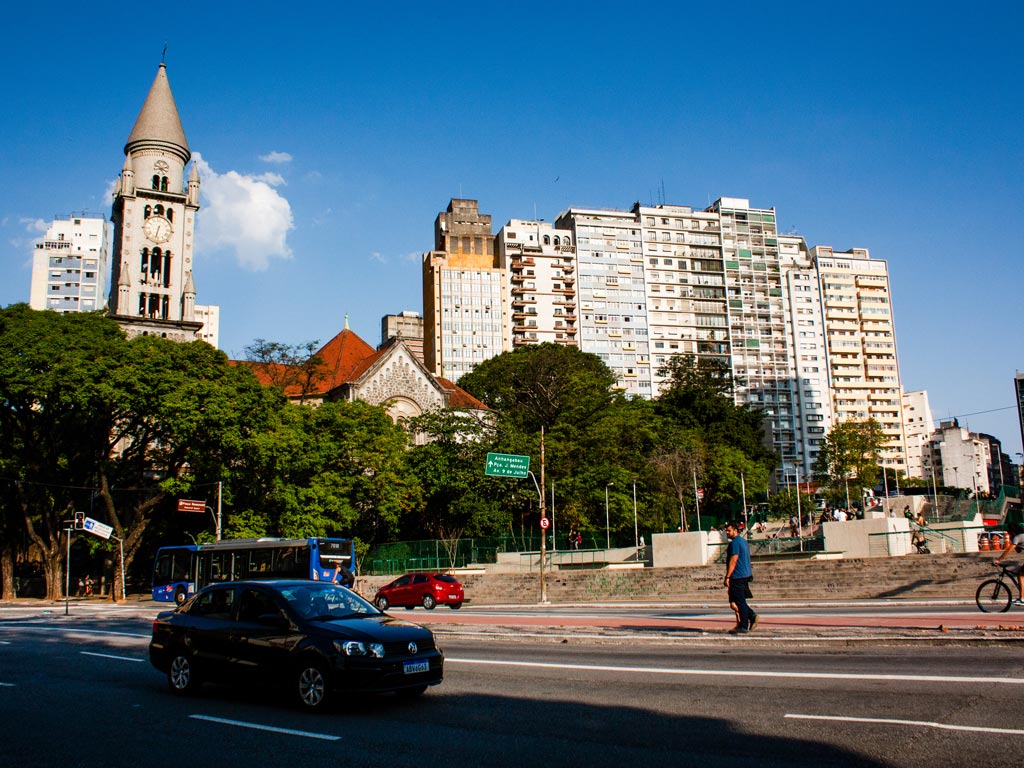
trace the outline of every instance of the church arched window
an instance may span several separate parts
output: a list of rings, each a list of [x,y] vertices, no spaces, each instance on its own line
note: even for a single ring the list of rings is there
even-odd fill
[[[543,239],[543,244],[548,246],[551,242],[550,236],[544,234]]]
[[[168,206],[165,213],[166,217],[169,221],[173,221],[173,209],[169,207]]]
[[[155,174],[152,178],[152,190],[159,190],[160,184],[160,176]]]
[[[157,204],[154,208],[153,210],[154,214],[158,216],[162,216],[164,212],[163,206],[159,204]]]
[[[559,236],[555,236],[554,239],[554,245],[556,245],[556,246],[560,245],[560,238]]]
[[[160,182],[160,191],[164,191],[164,192],[168,191],[168,177],[162,176]]]
[[[144,218],[147,219],[152,215],[152,208],[149,204],[144,207]]]
[[[149,262],[149,248],[143,248],[141,254],[141,262],[140,266],[142,275],[144,280],[148,270]]]

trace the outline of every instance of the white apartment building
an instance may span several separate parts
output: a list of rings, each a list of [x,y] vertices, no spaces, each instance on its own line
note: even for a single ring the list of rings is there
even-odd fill
[[[107,278],[110,268],[110,225],[104,216],[72,214],[65,219],[54,219],[42,240],[35,245],[29,304],[35,310],[49,309],[60,312],[86,312],[104,310],[107,305]]]
[[[642,231],[645,298],[647,309],[648,338],[651,354],[651,391],[655,397],[661,392],[665,379],[659,372],[674,355],[691,355],[698,360],[713,358],[729,365],[730,351],[720,220],[717,212],[693,210],[689,207],[666,205],[646,207],[637,204],[632,211],[640,222]]]
[[[823,305],[835,421],[876,419],[889,439],[882,451],[882,464],[899,472],[907,472],[906,445],[903,426],[902,399],[887,264],[884,260],[872,259],[865,248],[838,253],[828,246],[815,246],[810,252],[816,263]]]
[[[196,337],[199,340],[203,340],[215,348],[219,348],[219,317],[220,307],[217,305],[195,305],[194,310],[194,317],[195,321],[203,323],[202,328],[197,332]]]
[[[629,395],[649,398],[653,396],[644,269],[644,255],[640,223],[636,214],[618,210],[570,208],[557,217],[555,228],[571,232],[576,248],[579,347],[584,351],[597,354],[616,376],[618,387]]]
[[[944,486],[971,490],[980,493],[987,493],[991,491],[989,483],[989,454],[990,450],[988,440],[960,426],[956,419],[941,422],[932,439],[932,462],[941,478],[939,482]]]
[[[906,475],[913,478],[926,479],[931,478],[932,469],[931,458],[931,441],[935,427],[926,389],[902,393],[902,412],[907,451],[907,464]]]
[[[572,233],[566,230],[557,229],[547,222],[512,219],[498,232],[496,246],[498,265],[504,271],[510,292],[512,347],[548,342],[577,347],[576,261]]]
[[[811,476],[824,439],[834,422],[820,290],[815,267],[802,237],[791,235],[778,235],[787,341],[791,350],[788,379],[793,382],[793,424],[798,466],[802,478]]]

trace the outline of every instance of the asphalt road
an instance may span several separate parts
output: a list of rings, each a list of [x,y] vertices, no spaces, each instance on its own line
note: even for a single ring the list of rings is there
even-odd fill
[[[649,638],[644,633],[600,639],[565,631],[541,641],[525,633],[484,637],[459,632],[457,625],[437,626],[447,658],[445,682],[414,703],[389,697],[359,698],[322,715],[304,714],[278,702],[272,693],[209,688],[195,698],[175,698],[145,657],[152,607],[129,610],[79,609],[66,619],[61,612],[0,611],[0,713],[6,726],[0,764],[14,766],[214,766],[226,768],[279,765],[420,766],[621,766],[856,765],[941,766],[978,763],[989,766],[1017,765],[1024,740],[1018,712],[1024,692],[1019,649],[1012,644],[958,645],[824,643],[813,647],[725,642],[705,646]],[[422,620],[427,612],[415,611],[407,617]]]

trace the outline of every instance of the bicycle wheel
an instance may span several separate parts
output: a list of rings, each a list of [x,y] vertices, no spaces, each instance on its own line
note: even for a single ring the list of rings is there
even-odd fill
[[[980,585],[976,593],[976,602],[979,609],[983,612],[1007,612],[1012,604],[1012,591],[1001,579],[989,579]]]

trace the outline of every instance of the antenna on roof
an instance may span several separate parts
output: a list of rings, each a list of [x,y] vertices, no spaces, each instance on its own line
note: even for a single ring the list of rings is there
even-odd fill
[[[165,64],[165,61],[167,49],[167,43],[165,40],[165,44],[164,46],[161,60],[161,64]]]

